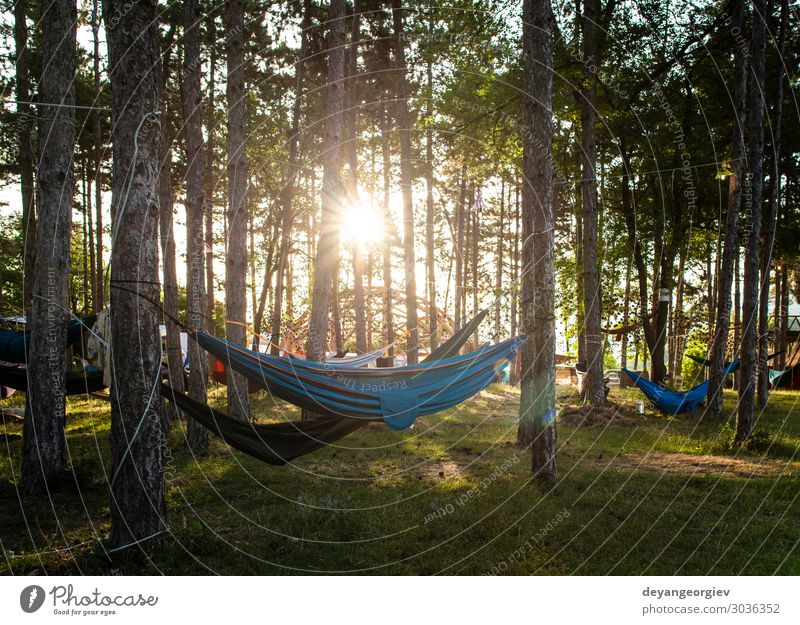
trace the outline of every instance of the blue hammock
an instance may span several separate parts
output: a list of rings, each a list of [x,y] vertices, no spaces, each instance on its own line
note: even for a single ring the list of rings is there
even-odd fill
[[[0,329],[0,361],[12,363],[25,363],[27,359],[27,353],[26,346],[30,339],[30,330],[18,331],[4,329]],[[94,323],[96,319],[96,315],[92,315],[82,319],[77,319],[70,321],[67,327],[67,338],[65,349],[77,341],[81,336],[83,327],[91,327]]]
[[[269,390],[274,396],[316,413],[330,416],[383,421],[392,429],[403,429],[411,426],[418,416],[439,412],[464,401],[495,381],[514,358],[525,337],[517,337],[496,345],[488,346],[466,355],[401,367],[381,369],[338,367],[330,364],[281,358],[253,351],[198,330],[191,335],[203,348],[249,380]]]
[[[693,412],[705,399],[708,393],[708,380],[686,391],[680,392],[668,390],[627,369],[623,369],[633,382],[656,407],[660,411],[665,414],[678,414],[686,412]],[[724,377],[739,367],[740,363],[738,359],[728,364],[724,372]]]

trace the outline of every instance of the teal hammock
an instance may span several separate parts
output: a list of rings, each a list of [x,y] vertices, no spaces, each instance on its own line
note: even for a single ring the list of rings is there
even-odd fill
[[[4,329],[0,329],[0,361],[16,364],[25,363],[27,359],[27,345],[30,340],[30,330],[18,331]],[[90,328],[94,323],[96,319],[96,315],[92,315],[81,319],[75,319],[69,322],[67,328],[67,339],[64,348],[65,349],[77,341],[81,336],[84,327]]]
[[[661,413],[673,415],[688,412],[693,412],[705,399],[708,393],[708,380],[686,391],[680,392],[668,390],[627,369],[623,369],[633,382]],[[738,359],[727,364],[722,377],[727,375],[739,367],[740,363]]]
[[[315,413],[331,416],[384,421],[391,429],[403,429],[411,426],[418,416],[439,412],[464,401],[495,381],[515,357],[525,337],[517,337],[496,345],[485,347],[465,355],[401,367],[377,369],[339,367],[326,363],[293,360],[256,352],[200,331],[190,334],[200,346],[249,380],[269,390],[274,396]]]

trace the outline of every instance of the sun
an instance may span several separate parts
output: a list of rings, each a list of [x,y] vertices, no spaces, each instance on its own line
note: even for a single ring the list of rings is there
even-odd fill
[[[343,244],[356,243],[363,245],[375,244],[383,240],[385,229],[385,222],[379,208],[363,202],[356,202],[345,207],[343,213],[341,235]]]

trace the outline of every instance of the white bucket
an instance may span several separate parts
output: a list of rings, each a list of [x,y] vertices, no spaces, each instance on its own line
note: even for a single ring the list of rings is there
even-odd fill
[[[635,401],[635,405],[637,414],[642,415],[644,415],[645,411],[645,404],[644,400],[639,399]]]

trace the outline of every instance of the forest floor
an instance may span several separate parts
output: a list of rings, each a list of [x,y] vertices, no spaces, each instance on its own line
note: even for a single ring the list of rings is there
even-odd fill
[[[268,466],[231,449],[212,436],[209,453],[195,459],[185,445],[182,426],[176,426],[170,437],[166,476],[169,535],[121,552],[107,555],[105,539],[108,533],[109,404],[95,399],[70,399],[68,409],[69,470],[53,486],[50,496],[19,501],[15,484],[19,464],[21,423],[11,420],[1,429],[4,451],[0,459],[0,571],[4,574],[279,574],[302,573],[442,574],[800,574],[800,418],[797,393],[774,392],[747,449],[731,449],[732,423],[703,420],[701,412],[668,419],[648,409],[644,417],[634,414],[635,389],[614,389],[611,394],[614,410],[584,421],[585,413],[562,414],[558,432],[558,482],[551,487],[530,480],[530,454],[515,446],[519,401],[517,389],[497,384],[458,408],[420,419],[413,430],[392,433],[381,424],[370,425],[330,447],[282,467]],[[278,411],[265,392],[253,397],[253,413],[277,420],[294,409],[282,405]],[[578,405],[574,387],[558,387],[559,405]],[[737,396],[729,391],[725,398],[726,413],[731,414]],[[218,387],[213,393],[216,405],[224,405],[224,392]],[[19,392],[3,405],[23,405]]]

